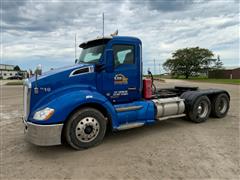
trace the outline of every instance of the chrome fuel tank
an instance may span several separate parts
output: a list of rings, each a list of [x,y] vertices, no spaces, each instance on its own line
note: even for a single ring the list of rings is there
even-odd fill
[[[174,116],[183,115],[185,108],[184,99],[182,99],[178,97],[174,97],[172,98],[168,98],[156,99],[152,100],[154,103],[157,109],[156,119],[159,119],[165,117]]]

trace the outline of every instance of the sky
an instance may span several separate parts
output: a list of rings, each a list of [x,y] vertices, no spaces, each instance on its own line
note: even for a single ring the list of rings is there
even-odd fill
[[[131,0],[101,1],[85,0],[81,1],[71,0],[35,0],[1,0],[1,7],[0,11],[1,19],[1,63],[7,64],[18,65],[24,70],[34,69],[39,64],[43,66],[43,71],[47,71],[51,68],[63,67],[74,64],[75,56],[75,33],[77,36],[77,44],[97,37],[102,35],[102,14],[104,11],[105,17],[105,35],[109,35],[118,29],[119,35],[128,36],[134,36],[140,38],[143,44],[143,58],[144,72],[149,68],[156,73],[163,71],[161,65],[166,59],[171,58],[171,54],[177,49],[197,46],[210,49],[216,56],[219,55],[225,66],[240,66],[239,53],[239,0],[159,0],[151,1]],[[79,56],[81,49],[77,48],[77,56]]]

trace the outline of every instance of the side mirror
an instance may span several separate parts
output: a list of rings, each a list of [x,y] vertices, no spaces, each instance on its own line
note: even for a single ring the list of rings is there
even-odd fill
[[[75,64],[77,64],[78,60],[79,59],[75,59]]]
[[[105,61],[106,63],[105,68],[106,72],[110,72],[109,73],[113,72],[114,68],[113,57],[113,51],[111,49],[107,49],[105,52]]]

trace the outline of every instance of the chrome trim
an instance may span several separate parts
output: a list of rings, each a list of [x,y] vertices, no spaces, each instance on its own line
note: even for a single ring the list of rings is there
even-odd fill
[[[122,107],[116,108],[116,111],[119,112],[129,111],[138,110],[142,108],[144,106],[130,106],[128,107]]]
[[[40,88],[36,87],[34,89],[34,94],[38,94],[39,93],[39,89]]]
[[[101,129],[99,122],[95,118],[91,117],[86,117],[82,119],[78,122],[78,123],[75,129],[75,134],[77,138],[80,142],[90,142],[94,140],[96,138],[100,131],[100,127]]]
[[[128,89],[129,91],[133,91],[136,90],[136,87],[129,87]]]
[[[24,112],[23,116],[24,120],[26,120],[29,114],[30,109],[30,105],[31,89],[31,82],[30,84],[27,78],[24,82],[23,89],[23,102]]]
[[[124,130],[134,128],[140,127],[144,125],[144,123],[128,123],[126,124],[121,125],[116,129],[119,130]]]
[[[82,67],[74,70],[70,73],[69,77],[72,77],[85,74],[89,73],[93,73],[94,71],[94,67],[93,66],[90,66],[86,67]],[[75,72],[82,69],[86,69],[84,68],[88,68],[88,72],[81,73],[74,75]]]
[[[184,99],[182,99],[178,97],[171,97],[173,98],[168,98],[156,99],[152,100],[154,103],[157,111],[156,118],[157,119],[171,116],[183,114],[185,110],[185,108]]]
[[[29,87],[30,89],[31,87],[31,82],[30,84],[29,79],[25,79],[23,83],[23,85],[25,85]]]
[[[170,119],[177,118],[184,117],[187,115],[185,114],[181,114],[177,115],[173,115],[160,118],[157,119],[160,121]]]
[[[57,145],[61,144],[61,136],[63,125],[63,124],[44,125],[41,125],[29,122],[24,121],[24,125],[25,125],[24,129],[25,139],[29,142],[36,145],[40,146],[44,146]]]

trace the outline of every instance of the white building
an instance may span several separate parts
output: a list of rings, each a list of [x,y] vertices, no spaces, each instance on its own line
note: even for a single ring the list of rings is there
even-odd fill
[[[14,65],[0,64],[0,79],[7,79],[13,76],[20,75],[22,75],[25,79],[27,76],[27,71],[22,70],[18,71],[14,70],[15,65],[14,67]]]

